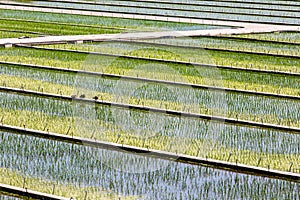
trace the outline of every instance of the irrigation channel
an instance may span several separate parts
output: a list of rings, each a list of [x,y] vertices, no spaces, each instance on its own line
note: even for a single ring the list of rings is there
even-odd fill
[[[44,193],[39,192],[35,191],[25,188],[21,188],[13,186],[2,184],[0,182],[0,196],[2,191],[10,194],[18,195],[21,199],[22,197],[28,199],[26,198],[49,200],[69,200],[69,198],[67,198],[50,194]]]
[[[264,129],[268,129],[286,132],[293,134],[300,134],[300,128],[296,127],[285,126],[266,123],[243,120],[237,119],[218,116],[209,115],[193,113],[188,112],[164,109],[152,107],[121,103],[102,100],[85,99],[83,98],[67,96],[63,95],[46,93],[42,92],[20,89],[16,88],[2,87],[1,85],[0,90],[7,93],[15,93],[25,95],[56,99],[67,101],[76,101],[91,104],[96,104],[109,106],[113,107],[137,110],[141,111],[165,114],[167,115],[178,116],[182,117],[199,119],[212,121],[215,122],[219,122],[227,124],[231,124],[239,126],[247,126],[259,128]]]
[[[12,133],[21,134],[42,138],[70,143],[74,144],[81,145],[89,146],[103,149],[127,153],[140,154],[144,156],[158,158],[171,161],[185,163],[219,169],[229,171],[271,178],[286,180],[294,182],[300,183],[300,174],[289,172],[275,170],[259,167],[252,166],[241,164],[222,161],[217,160],[186,155],[157,150],[153,150],[148,148],[144,148],[115,143],[99,141],[95,140],[72,136],[69,136],[50,132],[44,131],[35,130],[26,128],[18,127],[1,124],[0,129],[12,132]]]
[[[163,7],[164,10],[178,11],[197,12],[209,13],[222,14],[235,14],[249,16],[262,16],[275,17],[288,18],[295,19],[299,18],[295,16],[285,16],[273,14],[266,14],[262,13],[258,14],[253,13],[237,12],[217,11],[206,9],[199,10],[195,9],[175,8],[167,7]],[[161,9],[157,6],[153,6],[147,5],[148,6],[140,5],[132,5],[116,3],[108,2],[110,3],[104,2],[94,2],[80,1],[60,0],[43,0],[46,2],[68,3],[76,4],[91,5],[97,5],[106,6],[119,7],[132,8],[157,9]],[[295,11],[291,12],[299,13],[300,12]],[[286,11],[290,13],[290,10]]]
[[[274,22],[260,21],[249,20],[237,19],[233,19],[219,18],[217,19],[213,17],[199,17],[195,16],[191,17],[188,17],[184,15],[178,15],[162,14],[157,13],[153,14],[145,14],[149,16],[166,17],[178,17],[184,19],[190,19],[211,20],[216,20],[228,22],[234,22],[251,23],[262,24],[277,25],[281,25],[294,26],[296,27],[300,25],[300,24],[287,22],[278,22],[272,21]],[[28,4],[23,4],[8,2],[10,3],[2,2],[1,0],[1,4],[9,6],[19,6],[33,8],[57,9],[70,10],[74,11],[73,12],[77,11],[98,12],[110,13],[121,14],[142,15],[146,15],[142,12],[121,11],[119,11],[113,10],[115,11],[104,10],[104,11],[92,9],[78,8],[69,7],[53,6],[44,6]]]
[[[140,81],[142,82],[153,83],[165,84],[175,86],[191,88],[196,89],[204,89],[212,91],[216,91],[232,93],[237,93],[250,95],[265,96],[275,98],[295,100],[300,100],[300,96],[296,96],[280,94],[271,93],[255,91],[245,90],[234,89],[222,87],[209,86],[205,85],[193,84],[181,82],[176,82],[161,80],[146,78],[137,77],[121,75],[105,73],[88,71],[71,69],[61,68],[49,66],[45,66],[28,64],[17,63],[7,62],[0,61],[0,64],[15,66],[19,66],[31,68],[42,69],[54,71],[67,72],[76,74],[89,75],[98,77],[109,78],[113,78],[125,80]],[[300,76],[300,74],[288,74],[286,75],[296,76]],[[266,73],[270,73],[272,72],[268,72]]]

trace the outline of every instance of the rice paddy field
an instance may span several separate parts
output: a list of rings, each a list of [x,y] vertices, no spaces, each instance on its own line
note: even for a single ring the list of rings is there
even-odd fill
[[[0,200],[21,199],[76,199],[89,200],[124,199],[167,200],[171,199],[188,200],[211,199],[300,199],[300,3],[296,1],[268,0],[264,1],[252,0],[196,0],[192,1],[174,0],[149,0],[133,1],[129,0],[93,1],[73,0],[50,0],[46,1],[0,1],[0,193]],[[214,34],[216,30],[234,32],[244,26],[249,28],[267,26],[268,30],[257,33]],[[153,38],[136,38],[134,34],[153,34]],[[68,38],[57,42],[48,42],[52,38]],[[174,36],[154,37],[161,33],[168,33]],[[91,39],[77,40],[69,39],[79,36]],[[99,13],[109,13],[115,16],[100,16]],[[34,192],[40,192],[44,198],[35,196]],[[195,30],[199,35],[186,36]],[[135,18],[125,17],[129,14],[136,14]],[[44,38],[47,42],[33,42]],[[192,20],[203,20],[202,24]],[[104,39],[93,39],[101,35]],[[120,39],[121,34],[129,37]],[[15,6],[6,9],[1,6]]]

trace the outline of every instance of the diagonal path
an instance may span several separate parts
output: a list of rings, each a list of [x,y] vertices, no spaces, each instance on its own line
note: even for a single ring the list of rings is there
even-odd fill
[[[189,23],[213,25],[230,26],[231,28],[222,29],[204,30],[171,31],[155,32],[145,32],[131,33],[111,34],[86,35],[66,36],[50,36],[34,38],[30,38],[20,39],[16,38],[0,39],[0,46],[2,46],[9,43],[14,45],[21,44],[46,44],[61,43],[81,41],[106,40],[126,39],[130,40],[135,39],[151,39],[173,37],[207,36],[208,35],[212,36],[221,35],[236,34],[257,33],[261,33],[285,31],[300,31],[300,26],[279,25],[236,22],[213,20],[192,19],[176,17],[168,17],[148,15],[141,15],[125,14],[106,12],[85,11],[53,8],[36,7],[17,5],[10,5],[0,4],[0,9],[34,11],[65,14],[72,14],[92,16],[112,17],[121,18],[133,19],[154,20],[159,21],[182,22]]]

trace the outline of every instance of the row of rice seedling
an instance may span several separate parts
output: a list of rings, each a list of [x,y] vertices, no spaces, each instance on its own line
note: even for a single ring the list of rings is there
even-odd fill
[[[89,5],[69,3],[50,2],[44,1],[32,2],[32,4],[47,7],[78,9],[85,9],[93,11],[103,11],[131,13],[138,14],[159,15],[177,17],[201,18],[206,18],[220,20],[220,19],[230,21],[232,20],[237,21],[269,23],[275,23],[290,24],[294,25],[300,24],[299,18],[295,17],[283,17],[261,16],[243,15],[227,13],[213,13],[197,12],[168,10],[159,8],[155,9],[143,8],[138,7],[138,6],[134,8],[118,6],[112,6],[102,5],[104,6],[96,5]]]
[[[198,84],[240,89],[284,94],[295,95],[299,95],[299,86],[297,77],[258,73],[243,71],[238,71],[221,69],[203,68],[190,65],[176,64],[134,59],[113,57],[96,55],[89,55],[69,52],[49,51],[27,48],[14,48],[12,49],[1,49],[0,54],[0,59],[4,61],[42,65],[81,70],[125,75],[135,77],[140,77]],[[130,55],[144,57],[149,53],[156,55],[161,54],[156,58],[180,59],[181,56],[187,58],[194,51],[180,53],[180,49],[175,49],[165,50],[160,47],[155,49],[151,48],[144,48],[140,50],[129,49]],[[274,59],[269,58],[265,60],[257,60],[258,64],[263,65],[268,61],[270,63],[280,65],[281,62],[287,66],[280,66],[287,68],[292,66],[297,67],[298,60],[286,59]],[[82,50],[91,50],[91,48],[100,49],[110,49],[110,47],[115,47],[121,52],[118,54],[127,54],[124,49],[129,46],[115,43],[103,43],[103,45],[83,47],[79,46]],[[218,52],[213,56],[203,51],[195,51],[194,56],[198,55],[198,59],[206,64],[211,64],[216,59],[221,59]],[[254,56],[244,55],[244,59],[240,58],[240,62],[244,60],[244,63],[248,62]],[[69,45],[57,46],[68,49]],[[76,45],[71,45],[70,48],[77,47]],[[232,54],[223,54],[223,59],[227,55]],[[235,57],[232,55],[231,60],[233,61]],[[258,58],[262,58],[260,55]]]
[[[185,98],[177,97],[174,98],[175,95],[185,95],[181,92],[172,92],[172,88],[165,87],[161,85],[143,85],[143,86],[129,94],[127,90],[121,93],[120,95],[119,90],[121,88],[113,89],[111,93],[99,93],[99,91],[87,91],[83,88],[77,88],[72,94],[77,93],[77,97],[88,97],[90,102],[91,100],[96,98],[101,100],[96,103],[101,104],[106,104],[115,103],[120,106],[123,105],[130,107],[130,105],[138,109],[142,109],[146,106],[151,109],[158,110],[163,113],[170,111],[180,114],[182,112],[186,113],[187,112],[192,113],[191,117],[198,114],[200,118],[205,118],[212,116],[225,120],[229,123],[244,124],[241,120],[246,120],[249,125],[268,128],[272,127],[283,126],[291,132],[299,126],[297,119],[298,117],[298,113],[291,114],[289,110],[284,109],[277,112],[268,111],[269,107],[264,105],[265,102],[260,99],[255,99],[254,103],[263,106],[264,110],[259,112],[256,110],[252,112],[247,110],[250,104],[239,106],[238,108],[246,108],[240,112],[237,107],[227,106],[235,102],[237,98],[230,99],[229,101],[226,93],[218,92],[195,91],[187,91]],[[41,83],[37,81],[29,84],[29,88],[25,87],[22,83],[18,85],[11,84],[10,81],[15,81],[8,76],[9,86],[12,87],[21,87],[20,93],[27,93],[24,89],[34,89],[29,91],[27,91],[34,94],[38,93],[43,95],[43,92],[50,92],[44,90],[44,87],[40,87]],[[53,91],[61,95],[64,95],[64,98],[75,98],[76,95],[65,96],[66,91],[63,90],[68,88],[70,92],[73,88],[67,87],[59,87],[60,85],[46,83],[45,86],[46,89],[52,90],[52,94],[47,93],[47,95],[55,95]],[[147,99],[150,92],[153,97],[153,91],[164,92],[171,92],[172,94],[165,95],[165,94],[159,95],[158,97]],[[219,103],[220,107],[212,107],[213,103]],[[204,97],[200,100],[198,99],[191,100],[196,94],[198,98]],[[203,102],[211,103],[208,105],[203,105]],[[147,90],[144,92],[140,92],[143,88]],[[135,86],[138,84],[130,84],[130,86]],[[36,82],[37,86],[31,86]],[[10,88],[13,90],[19,90],[16,88]],[[281,116],[275,116],[278,112]],[[218,97],[219,99],[214,99],[214,96]],[[6,91],[2,86],[1,90]],[[89,84],[84,83],[85,87]],[[28,79],[20,79],[23,81]],[[96,96],[92,96],[95,94],[99,94]]]
[[[285,55],[299,56],[300,54],[299,52],[300,48],[299,46],[286,44],[271,43],[255,41],[249,41],[237,38],[227,39],[215,37],[214,38],[202,37],[195,37],[191,38],[185,38],[167,39],[141,40],[151,44],[162,44],[178,46],[178,47],[182,46],[196,48],[194,47],[203,48],[208,48],[228,50],[238,51],[253,52],[270,54]],[[140,40],[139,40],[135,42],[140,42]]]
[[[215,12],[219,13],[221,12],[225,13],[255,15],[260,15],[265,16],[263,15],[271,16],[269,15],[278,16],[283,16],[295,17],[300,16],[299,13],[293,12],[285,12],[277,10],[270,10],[266,11],[266,10],[253,9],[249,10],[233,7],[225,7],[221,8],[219,7],[203,6],[199,6],[187,4],[175,4],[177,3],[172,4],[161,2],[157,3],[144,1],[143,2],[137,1],[127,1],[99,2],[75,1],[64,0],[58,2],[75,4],[80,3],[80,4],[99,5],[104,5],[122,7],[120,6],[124,7],[152,8],[160,9],[175,10],[195,12]],[[51,3],[52,0],[50,0]],[[56,2],[58,1],[53,1]]]
[[[160,1],[159,4],[154,4],[158,2],[149,0],[145,1],[133,1],[119,0],[111,2],[100,0],[96,2],[82,1],[76,1],[62,0],[64,1],[47,0],[48,2],[52,2],[57,3],[57,2],[78,4],[77,3],[100,5],[113,5],[117,6],[127,5],[139,7],[170,8],[178,9],[183,8],[188,11],[196,10],[201,11],[204,7],[210,11],[221,11],[226,10],[224,11],[230,12],[230,10],[236,9],[239,11],[243,12],[251,7],[250,13],[255,10],[260,14],[265,14],[259,11],[264,11],[265,9],[266,13],[274,11],[281,12],[283,16],[287,15],[283,11],[289,12],[287,11],[294,12],[298,11],[297,6],[285,5],[276,5],[268,4],[268,6],[251,3],[251,4],[246,2],[237,4],[238,3],[230,4],[226,2],[202,1],[184,2],[164,1]]]
[[[21,169],[16,169],[6,168],[2,165],[0,169],[0,180],[2,184],[4,184],[21,188],[26,188],[32,190],[49,194],[60,195],[63,197],[71,197],[77,199],[104,199],[102,200],[116,199],[120,198],[125,200],[134,199],[138,198],[132,196],[126,197],[116,194],[112,191],[105,191],[100,188],[92,187],[85,186],[75,185],[71,183],[64,183],[61,181],[55,181],[49,180],[49,177],[36,176],[32,176],[25,172]],[[24,199],[24,197],[14,194],[10,193],[3,193],[1,190],[0,195],[0,200],[15,200]],[[0,132],[1,134],[10,134],[5,132]],[[7,195],[7,196],[3,198],[3,194]],[[2,139],[4,136],[2,135]]]
[[[38,23],[54,25],[63,26],[72,26],[76,28],[77,27],[89,28],[96,29],[94,28],[103,29],[107,29],[123,31],[135,31],[135,29],[131,29],[124,27],[117,27],[101,25],[82,24],[63,22],[44,21],[38,20],[33,20],[25,19],[19,18],[21,19],[16,18],[12,18],[2,17],[4,18],[0,18],[0,19],[10,21],[22,22],[31,23]],[[28,32],[30,33],[32,31],[21,31],[24,32]],[[35,33],[34,31],[33,33]]]
[[[255,39],[272,41],[285,42],[300,44],[300,32],[277,32],[273,33],[268,33],[250,34],[244,34],[234,35],[230,35],[230,37],[245,38],[251,38]]]
[[[244,84],[250,82],[260,90],[261,88],[268,92],[272,92],[281,87],[284,93],[298,95],[299,83],[298,85],[297,76],[293,76],[287,77],[280,75],[258,73],[243,71],[239,71],[200,67],[196,67],[189,65],[152,62],[148,61],[122,58],[117,58],[106,56],[92,56],[87,58],[85,54],[73,54],[78,56],[74,58],[71,53],[65,52],[56,52],[25,49],[19,49],[15,49],[12,51],[1,51],[6,56],[2,56],[2,60],[11,61],[16,60],[20,63],[36,64],[50,66],[55,70],[55,68],[61,68],[97,72],[103,72],[115,74],[120,74],[133,77],[145,77],[157,79],[166,79],[171,81],[199,83],[205,85],[216,85],[228,87],[227,85],[238,85],[239,82]],[[3,73],[10,73],[6,65],[3,64]],[[254,89],[250,86],[246,86],[241,89]],[[177,74],[167,76],[167,74],[172,71]],[[24,53],[24,57],[19,57],[20,53]],[[154,74],[154,73],[158,69],[162,72]],[[152,63],[151,67],[147,66],[146,63]],[[11,71],[19,76],[21,75],[20,73]],[[10,66],[11,69],[15,69],[16,66]],[[14,55],[18,55],[9,57],[7,55]],[[49,60],[45,60],[47,56]],[[220,78],[214,80],[215,77]],[[197,81],[193,81],[194,78]],[[231,84],[230,81],[234,81]]]
[[[25,35],[29,37],[31,37],[35,36],[34,34],[26,33],[26,34],[18,32],[13,32],[5,30],[0,30],[0,39],[3,38],[16,38],[21,37]]]
[[[299,198],[299,188],[297,183],[238,174],[212,169],[160,160],[139,155],[133,155],[71,144],[8,133],[1,131],[0,136],[0,151],[2,156],[0,166],[5,173],[1,176],[0,182],[12,180],[9,184],[14,185],[20,184],[24,187],[44,188],[46,192],[86,199],[99,199],[101,194],[109,199],[123,198],[134,199],[202,199],[218,198],[223,199],[243,199],[249,196],[271,198]],[[231,125],[209,121],[134,110],[78,101],[67,101],[0,92],[0,123],[75,136],[167,151],[240,163],[298,173],[300,156],[299,135],[267,129]],[[300,114],[294,110],[299,110],[298,101],[282,100],[237,94],[217,93],[203,90],[185,89],[166,85],[154,84],[145,85],[140,82],[126,81],[126,88],[123,80],[99,78],[17,66],[0,65],[0,77],[2,84],[26,89],[28,84],[32,88],[36,85],[38,91],[68,94],[79,91],[78,95],[89,92],[87,99],[96,94],[101,98],[136,104],[163,106],[178,108],[192,112],[194,108],[205,110],[209,114],[224,113],[236,118],[254,116],[264,117],[271,122],[281,119],[278,123],[294,126],[298,123]],[[157,79],[173,79],[175,73],[179,81],[183,81],[187,78],[201,76],[202,81],[215,85],[214,81],[219,81],[221,86],[223,74],[234,85],[232,71],[206,70],[198,71],[192,66],[171,64],[163,65],[159,62],[103,56],[88,56],[84,54],[16,48],[1,51],[0,60],[47,65],[57,67],[85,69],[104,72],[109,71],[131,76],[157,73],[157,66],[170,68],[158,74]],[[283,81],[288,88],[299,90],[296,78],[284,81],[285,77],[279,75],[280,81],[273,77],[273,87]],[[151,49],[141,53],[151,52],[168,56],[181,55],[179,51],[161,50]],[[43,182],[39,179],[44,180],[52,186],[42,187]],[[240,79],[244,87],[246,76]],[[153,70],[144,70],[147,65]],[[253,109],[261,106],[263,110]],[[286,62],[288,66],[295,63]],[[235,115],[242,112],[243,116]],[[211,59],[205,61],[211,63]],[[211,77],[215,77],[212,82]],[[186,108],[181,106],[191,106]]]
[[[296,1],[290,0],[268,0],[264,2],[262,2],[258,0],[241,0],[243,1],[239,0],[221,0],[224,2],[228,2],[226,1],[233,2],[239,2],[250,3],[259,4],[263,4],[274,5],[272,4],[279,5],[299,5],[300,7],[300,3]]]
[[[204,0],[192,2],[187,1],[183,0],[178,0],[174,1],[168,0],[164,0],[160,2],[166,2],[174,4],[178,3],[182,4],[188,4],[192,3],[194,5],[203,5],[220,6],[239,7],[250,8],[254,8],[258,9],[263,8],[270,9],[283,10],[288,9],[293,10],[297,10],[298,6],[296,5],[280,5],[276,0],[273,5],[273,3],[268,3],[260,2],[258,3],[241,1],[237,2],[227,1],[229,2],[223,1],[210,1]],[[133,1],[131,0],[124,0],[125,1]],[[97,0],[98,2],[104,0]],[[149,2],[148,0],[146,1],[143,2]],[[296,2],[294,1],[293,1],[293,4]],[[123,0],[119,0],[119,1],[123,1]]]
[[[292,161],[294,170],[298,169],[299,153],[299,135],[285,133],[272,130],[266,130],[248,127],[243,127],[189,118],[177,117],[149,112],[144,112],[100,105],[91,105],[73,102],[67,102],[12,94],[2,93],[1,96],[1,121],[6,124],[39,130],[45,130],[58,133],[96,139],[141,147],[145,147],[179,153],[230,161],[252,165],[258,165],[275,169],[288,170]]]
[[[0,82],[2,86],[19,88],[58,94],[69,95],[77,94],[78,96],[85,93],[85,97],[91,98],[96,95],[101,100],[156,107],[195,113],[203,113],[211,115],[222,116],[246,120],[277,124],[291,126],[300,126],[298,123],[300,117],[299,113],[294,111],[299,110],[298,101],[279,99],[274,99],[267,97],[234,93],[227,93],[223,91],[213,91],[204,89],[194,89],[191,87],[180,87],[164,84],[158,84],[148,83],[118,79],[105,78],[80,74],[73,74],[44,70],[30,68],[17,66],[2,66],[0,70]],[[217,101],[221,106],[213,107]]]
[[[24,175],[22,172],[6,168],[0,168],[0,173],[1,171],[0,177],[1,183],[13,186],[22,188],[24,187],[28,189],[36,191],[55,195],[59,194],[64,197],[72,197],[78,199],[116,199],[119,197],[122,199],[136,199],[132,197],[126,198],[120,195],[117,195],[110,191],[104,191],[99,188],[91,187],[81,187],[72,185],[71,183],[67,184],[61,184],[57,181],[50,181],[45,178],[41,178],[33,177],[28,175]],[[10,193],[3,193],[1,190],[0,195],[1,193],[0,200],[13,200],[24,199],[24,197],[14,194]],[[7,196],[3,198],[3,194],[7,195]]]
[[[49,22],[69,23],[81,25],[94,25],[110,27],[119,28],[124,28],[137,31],[149,31],[172,30],[190,30],[194,29],[198,30],[207,29],[226,28],[222,26],[206,25],[196,24],[171,22],[155,21],[148,20],[130,19],[116,18],[104,17],[88,16],[65,14],[50,13],[36,12],[25,11],[11,10],[6,10],[0,9],[0,18],[12,18],[28,20],[35,20]]]
[[[103,42],[101,43],[97,43],[75,44],[77,45],[67,44],[44,46],[54,49],[58,49],[75,50],[80,51],[105,53],[117,55],[126,55],[144,58],[153,58],[174,61],[180,61],[204,64],[213,64],[223,66],[229,66],[253,69],[268,70],[288,72],[299,73],[299,58],[280,57],[276,57],[268,55],[263,55],[249,54],[246,52],[233,52],[213,50],[203,49],[194,49],[162,46],[153,44],[140,44],[124,42]],[[193,41],[193,39],[185,39],[189,40]]]
[[[1,138],[4,142],[0,149],[2,155],[9,155],[2,158],[1,167],[17,171],[27,177],[43,178],[61,184],[66,184],[75,185],[75,187],[99,187],[106,191],[111,191],[119,195],[147,199],[199,199],[212,198],[216,197],[222,199],[241,199],[249,197],[259,197],[263,196],[267,198],[299,198],[299,188],[297,183],[290,182],[279,180],[240,174],[202,167],[198,166],[194,166],[141,156],[98,149],[94,149],[86,146],[80,146],[23,136],[13,135],[9,133],[1,132]],[[87,199],[93,199],[88,192]],[[40,162],[29,162],[37,159]]]
[[[12,20],[5,19],[0,21],[0,28],[2,29],[20,31],[30,31],[39,32],[40,34],[47,35],[76,35],[97,34],[108,34],[119,33],[123,31],[125,30],[123,30],[111,29],[87,27],[77,27],[65,25],[54,24],[42,23],[44,22],[33,23],[32,21],[28,22],[24,21]]]

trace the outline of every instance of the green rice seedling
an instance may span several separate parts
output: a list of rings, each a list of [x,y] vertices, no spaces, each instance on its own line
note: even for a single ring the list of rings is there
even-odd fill
[[[262,40],[273,41],[282,42],[295,43],[300,44],[300,32],[277,32],[273,33],[266,33],[252,34],[248,34],[232,35],[229,37],[246,38],[250,38]]]
[[[154,21],[148,20],[130,19],[114,18],[106,17],[86,16],[80,15],[62,14],[54,13],[32,12],[28,11],[6,10],[0,10],[0,18],[12,18],[28,20],[36,20],[50,22],[70,23],[74,24],[83,25],[94,25],[106,27],[120,28],[124,28],[130,31],[150,31],[173,30],[183,30],[194,29],[198,30],[203,29],[226,28],[223,26],[206,25],[202,25],[187,23],[180,23],[172,22]]]
[[[150,15],[157,15],[161,16],[162,15],[168,17],[184,17],[204,19],[212,19],[219,20],[219,19],[231,21],[251,22],[272,23],[276,23],[289,24],[295,25],[299,24],[299,19],[296,17],[300,15],[295,14],[292,16],[287,16],[283,18],[281,15],[251,15],[248,13],[244,13],[242,16],[238,13],[226,12],[222,13],[218,12],[217,13],[207,12],[192,12],[188,10],[172,10],[164,9],[160,7],[156,7],[155,9],[151,8],[138,6],[132,7],[121,6],[113,5],[115,6],[103,5],[98,5],[94,4],[90,5],[84,4],[77,4],[72,2],[68,3],[64,2],[46,2],[41,1],[33,3],[42,6],[53,6],[57,8],[62,8],[75,9],[84,8],[91,11],[100,11],[104,12],[105,11],[126,13]]]
[[[98,34],[108,34],[119,33],[123,30],[112,29],[108,29],[96,27],[82,27],[78,26],[78,27],[72,25],[64,24],[65,25],[47,23],[41,22],[37,22],[35,23],[31,21],[29,22],[18,20],[5,19],[0,21],[0,29],[12,30],[15,31],[27,31],[39,33],[41,35],[77,35]]]
[[[292,77],[286,78],[286,76],[242,71],[236,71],[228,69],[217,69],[197,67],[192,65],[165,63],[150,61],[125,58],[118,58],[106,56],[94,56],[77,53],[37,50],[17,48],[18,49],[6,50],[2,49],[0,52],[0,59],[5,61],[14,62],[18,62],[28,64],[35,64],[55,67],[107,73],[137,77],[142,77],[161,80],[165,80],[179,82],[186,82],[196,84],[248,90],[292,95],[299,96],[299,85],[297,77]],[[287,59],[285,65],[281,67],[291,68],[296,67],[297,61],[296,60],[292,61]],[[142,55],[145,50],[135,51],[134,53]],[[266,61],[260,60],[260,65],[264,65]],[[156,68],[142,67],[144,66],[148,66],[150,64]],[[281,58],[280,63],[285,62],[285,60]],[[85,59],[92,60],[92,62],[87,62]],[[178,52],[178,55],[182,55],[183,53]],[[145,52],[149,53],[148,48]],[[244,60],[241,56],[240,60]],[[172,73],[168,72],[172,69]],[[252,59],[250,57],[246,59]]]
[[[3,38],[17,38],[25,36],[29,37],[33,37],[34,35],[35,34],[31,34],[27,33],[26,34],[18,32],[12,32],[5,30],[0,30],[0,39]]]
[[[80,187],[70,184],[61,183],[37,177],[26,176],[21,172],[6,168],[0,168],[1,173],[0,177],[0,181],[2,184],[6,184],[17,187],[23,188],[24,186],[28,189],[40,192],[57,195],[65,197],[72,197],[76,199],[104,199],[104,200],[120,198],[125,199],[137,199],[137,197],[124,197],[120,195],[115,194],[111,191],[105,191],[100,188],[92,187],[84,186],[86,187]]]
[[[218,92],[214,92],[204,89],[194,89],[191,87],[177,87],[172,85],[164,84],[145,83],[140,81],[133,81],[84,75],[72,74],[41,69],[33,69],[25,67],[15,66],[3,66],[0,71],[0,82],[3,86],[12,87],[48,93],[53,93],[70,96],[75,94],[79,97],[80,94],[85,94],[86,98],[90,99],[96,95],[101,100],[151,107],[195,113],[201,113],[211,115],[228,117],[243,120],[255,121],[276,124],[291,126],[300,126],[298,123],[299,119],[298,114],[293,110],[298,110],[298,101],[286,100],[278,98],[261,97],[256,95],[249,95],[234,93]],[[223,106],[211,106],[220,102]],[[219,96],[219,100],[214,98]],[[126,84],[126,87],[121,86]]]
[[[1,167],[5,173],[0,175],[6,180],[9,176],[13,183],[18,182],[22,182],[20,175],[24,177],[28,180],[29,187],[32,182],[38,182],[42,184],[48,182],[57,184],[54,194],[60,194],[67,197],[78,194],[78,198],[85,195],[79,192],[83,190],[88,190],[87,199],[93,199],[93,189],[107,193],[111,190],[111,197],[118,195],[122,198],[126,199],[132,197],[147,199],[174,199],[178,198],[189,199],[204,199],[210,197],[226,198],[233,199],[238,198],[243,199],[251,196],[257,198],[264,196],[267,198],[287,197],[293,199],[298,197],[299,191],[296,183],[286,181],[236,173],[221,170],[162,160],[143,156],[92,148],[85,146],[81,146],[25,136],[14,135],[5,132],[1,132],[1,138],[3,142],[0,148],[1,155],[6,155],[8,152],[10,156],[5,156],[1,158]],[[38,158],[39,162],[27,162]],[[46,188],[51,191],[52,184]],[[39,181],[42,177],[45,181]],[[71,191],[75,191],[74,195]]]
[[[54,100],[12,95],[6,95],[2,101],[2,123],[29,128],[88,138],[93,138],[98,140],[121,143],[141,147],[145,147],[190,155],[212,158],[222,160],[228,160],[229,155],[233,156],[229,159],[238,159],[238,162],[255,166],[261,158],[263,160],[259,165],[266,167],[269,165],[273,169],[285,170],[289,168],[290,162],[294,162],[296,168],[299,158],[299,135],[285,133],[276,131],[230,125],[202,120],[179,117],[173,117],[167,115],[143,112],[98,105],[83,105],[79,103],[72,103]]]
[[[214,64],[224,66],[230,66],[254,69],[259,69],[292,72],[299,72],[299,66],[298,59],[277,57],[265,55],[259,55],[243,53],[210,50],[200,49],[191,49],[176,47],[162,47],[158,45],[115,42],[97,43],[78,45],[57,45],[51,46],[57,48],[95,52],[107,53],[111,53],[119,55],[128,55],[140,57],[162,59],[174,61],[181,61],[204,64]],[[283,50],[279,46],[275,48],[276,45],[262,44],[267,46],[270,51],[282,53]],[[293,55],[298,55],[298,47],[286,45],[285,49],[290,49]],[[198,42],[195,40],[186,38],[188,39],[180,39],[190,43]],[[236,48],[245,48],[238,45]],[[215,41],[210,44],[215,45]],[[138,48],[138,52],[134,50]],[[164,52],[168,52],[167,56]],[[237,45],[234,42],[233,45]],[[167,40],[165,39],[161,41]]]
[[[205,48],[236,51],[247,52],[271,54],[283,55],[300,56],[299,51],[299,47],[295,45],[289,44],[282,44],[274,43],[259,41],[251,41],[243,40],[243,38],[233,37],[231,39],[227,38],[209,37],[195,37],[191,38],[184,38],[166,39],[144,40],[140,40],[136,42],[146,42],[152,44],[163,44],[168,45],[179,46]]]
[[[255,7],[255,4],[241,4],[237,4],[240,6],[222,6],[216,7],[212,5],[208,5],[207,2],[197,2],[187,3],[179,2],[165,1],[157,3],[152,1],[153,2],[146,1],[142,2],[138,1],[116,1],[112,2],[102,1],[98,1],[95,3],[93,2],[92,4],[96,4],[114,6],[124,6],[141,7],[163,9],[172,9],[183,10],[193,12],[208,12],[206,11],[218,12],[242,14],[270,15],[290,16],[293,17],[298,16],[298,14],[294,12],[288,13],[277,8],[279,10],[271,10],[265,9],[263,10]],[[246,6],[250,6],[255,8],[249,9],[248,10]],[[291,4],[287,4],[288,7],[289,5],[292,10]],[[218,2],[213,2],[214,5]],[[227,2],[222,2],[226,5]],[[89,0],[84,2],[90,2]]]

